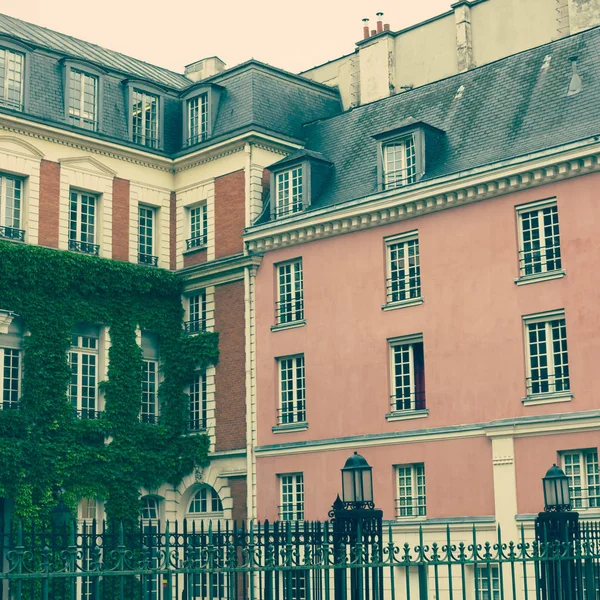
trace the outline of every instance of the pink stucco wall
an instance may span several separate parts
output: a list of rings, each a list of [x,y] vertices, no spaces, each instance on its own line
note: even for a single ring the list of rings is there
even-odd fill
[[[266,253],[257,274],[256,299],[258,446],[483,422],[496,419],[597,409],[596,384],[600,351],[600,243],[597,236],[600,229],[600,175],[593,174],[393,224]],[[573,401],[539,406],[523,406],[522,399],[526,394],[523,315],[555,309],[565,309]],[[567,275],[560,279],[517,287],[518,257],[516,205],[557,197],[563,262]],[[388,338],[423,333],[427,406],[431,414],[426,418],[388,423],[384,416],[389,412],[390,378]],[[387,312],[380,309],[385,302],[385,237],[418,229],[424,304]],[[304,352],[306,368],[307,431],[273,434],[278,407],[276,357]],[[259,511],[275,492],[265,490],[267,479],[292,468],[304,471],[307,482],[311,482],[310,468],[319,469],[312,482],[327,491],[327,502],[334,491],[346,451],[285,458],[264,458],[258,453]],[[303,260],[306,326],[274,332],[275,263],[301,256]],[[436,505],[433,470],[443,479],[447,470],[432,465],[450,465],[483,460],[484,446],[461,446],[455,441],[446,450],[433,452],[427,478],[430,514],[465,514],[466,507],[457,513]],[[383,472],[390,476],[393,463],[421,461],[430,448],[417,440],[394,454],[388,449],[369,450]],[[454,471],[464,479],[453,484],[465,487],[488,471],[489,459],[484,469]],[[474,514],[492,514],[486,491],[480,505],[470,507]],[[307,516],[316,517],[317,508],[307,504]],[[536,472],[534,486],[539,486],[540,475]]]

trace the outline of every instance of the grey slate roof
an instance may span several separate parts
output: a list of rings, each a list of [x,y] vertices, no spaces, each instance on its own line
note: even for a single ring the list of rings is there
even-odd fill
[[[99,65],[144,79],[153,81],[158,84],[179,90],[188,86],[193,82],[183,75],[168,70],[102,47],[4,14],[0,14],[0,32],[32,44],[70,56],[90,61]]]
[[[377,161],[378,143],[372,136],[399,126],[409,117],[425,122],[446,132],[444,147],[433,162],[429,163],[424,179],[433,179],[565,144],[600,134],[600,27],[529,50],[455,76],[357,108],[334,117],[305,126],[306,148],[321,153],[334,164],[334,171],[329,184],[319,198],[313,199],[311,208],[315,209],[364,197],[377,192]],[[571,77],[570,56],[578,56],[578,70],[583,80],[583,91],[571,97],[566,96]],[[542,72],[544,57],[551,55],[549,70]],[[465,86],[462,98],[455,97],[460,86]]]

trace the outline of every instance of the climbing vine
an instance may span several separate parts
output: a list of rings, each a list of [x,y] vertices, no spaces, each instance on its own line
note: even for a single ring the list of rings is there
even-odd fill
[[[184,435],[189,401],[185,390],[197,372],[218,361],[218,336],[214,332],[187,337],[182,330],[181,283],[174,273],[95,257],[0,241],[0,309],[14,312],[22,319],[25,332],[19,410],[0,410],[0,497],[13,499],[16,516],[45,520],[56,503],[56,489],[64,490],[64,501],[74,509],[79,497],[103,498],[108,519],[133,519],[139,514],[139,488],[154,489],[167,482],[176,485],[197,466],[206,466],[209,444],[207,435]],[[67,360],[73,327],[81,323],[108,327],[110,337],[108,377],[98,385],[104,397],[105,409],[97,420],[77,419],[67,396],[70,373]],[[159,389],[160,421],[158,425],[140,422],[142,355],[136,340],[137,326],[158,333],[162,374]]]

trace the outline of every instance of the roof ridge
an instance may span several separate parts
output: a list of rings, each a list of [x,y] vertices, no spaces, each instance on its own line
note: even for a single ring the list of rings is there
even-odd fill
[[[183,73],[179,73],[167,68],[144,60],[117,50],[112,49],[90,41],[56,30],[4,13],[0,13],[0,17],[4,17],[10,20],[26,24],[33,27],[83,44],[127,58],[141,64],[157,69],[181,79],[183,85],[187,80],[191,84],[195,83],[186,77]],[[58,51],[50,46],[29,40],[18,34],[10,34],[14,37],[22,40],[35,46],[41,46],[54,51]],[[115,70],[120,70],[113,67],[108,67]]]

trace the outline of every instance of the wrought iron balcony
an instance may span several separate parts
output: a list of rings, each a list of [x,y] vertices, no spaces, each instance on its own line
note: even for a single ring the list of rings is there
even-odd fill
[[[411,392],[400,396],[391,396],[391,408],[392,412],[426,410],[426,403],[425,392]]]
[[[15,410],[19,409],[19,402],[17,401],[2,401],[4,402],[0,402],[0,410]]]
[[[196,419],[191,417],[187,424],[186,430],[188,433],[192,433],[205,432],[207,428],[206,425],[206,419],[202,419],[200,418]]]
[[[97,244],[86,242],[74,240],[69,240],[69,244],[68,246],[69,250],[86,254],[98,256],[99,254],[99,245]]]
[[[158,257],[153,255],[140,253],[138,255],[138,263],[141,265],[145,265],[154,267],[158,267]]]
[[[198,319],[199,320],[191,320],[184,323],[185,331],[188,334],[192,334],[201,332],[206,330],[206,320],[202,320]]]
[[[275,303],[276,321],[278,325],[290,324],[304,320],[304,308],[303,295],[302,291],[297,291],[292,295],[290,295],[284,299]]]
[[[140,422],[151,424],[159,424],[160,420],[159,415],[155,414],[142,413],[139,417]]]
[[[23,242],[25,237],[25,230],[20,229],[12,227],[0,226],[0,238]]]
[[[204,248],[207,244],[207,235],[203,235],[199,236],[195,236],[190,238],[186,240],[186,249],[189,250],[197,248]]]
[[[520,273],[521,277],[524,277],[561,270],[562,266],[561,253],[559,236],[557,235],[547,239],[547,245],[540,245],[537,241],[525,243],[525,248],[519,251]]]
[[[80,419],[92,420],[96,420],[100,418],[101,412],[93,409],[74,409],[75,416]]]

